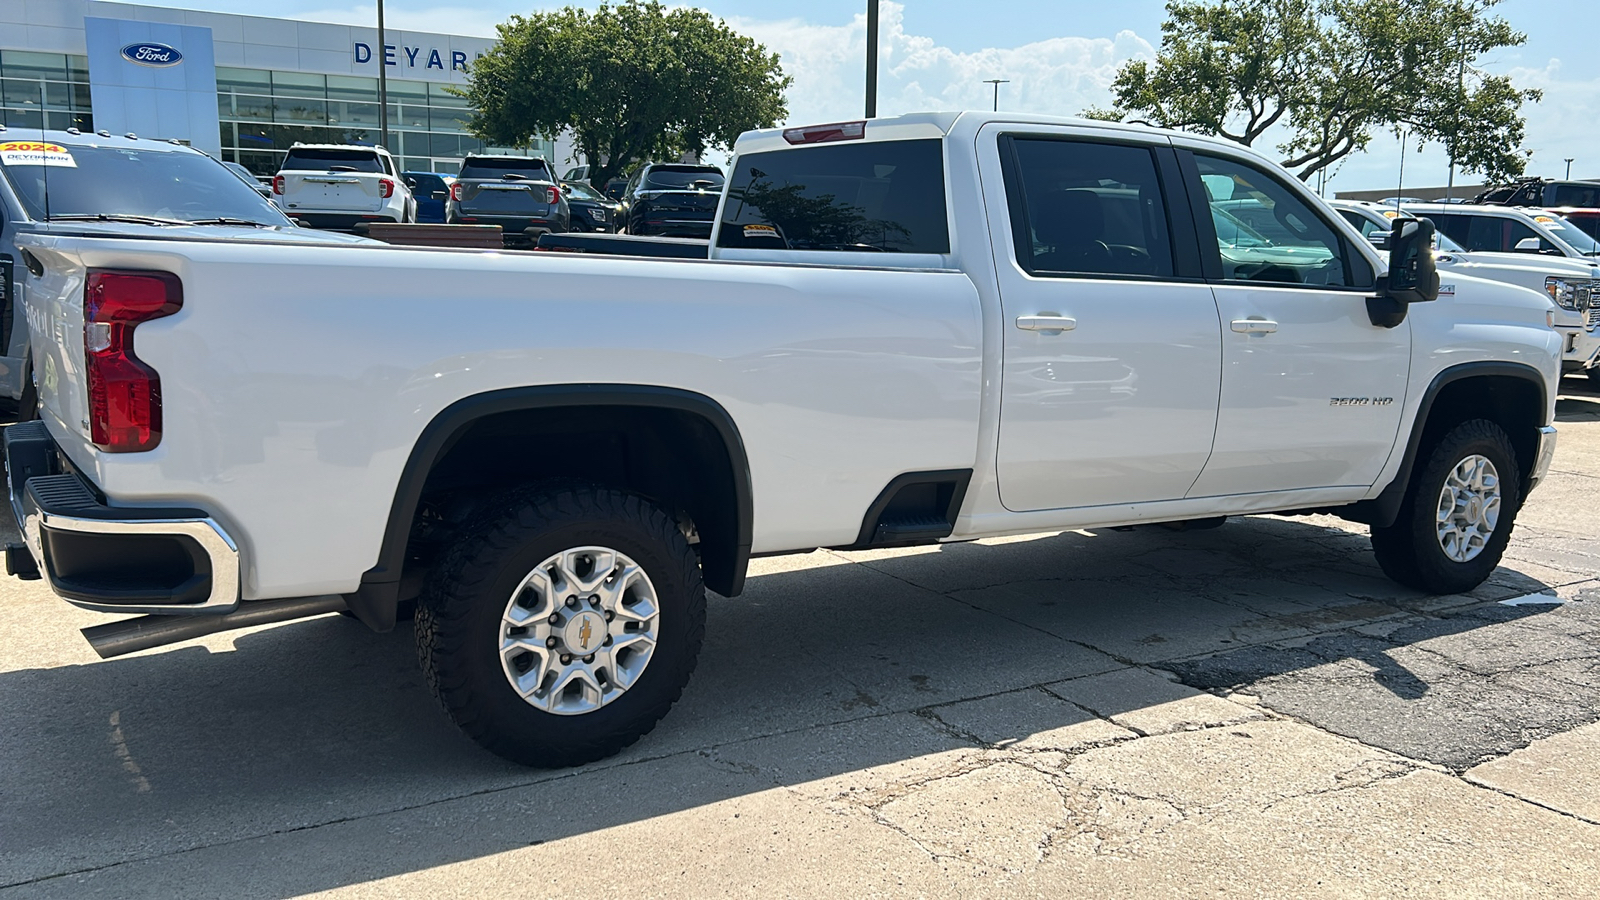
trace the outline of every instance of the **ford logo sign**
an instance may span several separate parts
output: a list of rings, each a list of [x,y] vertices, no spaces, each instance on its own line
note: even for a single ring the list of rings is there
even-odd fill
[[[131,44],[122,48],[121,55],[127,60],[136,64],[149,67],[170,67],[179,64],[183,58],[182,52],[165,44],[149,42]]]

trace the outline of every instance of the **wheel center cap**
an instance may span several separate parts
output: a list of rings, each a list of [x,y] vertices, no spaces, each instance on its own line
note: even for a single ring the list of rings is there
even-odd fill
[[[586,655],[594,653],[602,644],[606,631],[606,623],[603,615],[591,610],[587,610],[570,617],[561,629],[561,638],[568,652],[574,655]]]

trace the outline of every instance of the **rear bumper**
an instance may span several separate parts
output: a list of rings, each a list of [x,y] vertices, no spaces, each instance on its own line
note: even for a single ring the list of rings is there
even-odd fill
[[[285,213],[292,218],[305,221],[310,227],[329,230],[353,231],[358,224],[377,222],[401,222],[401,213],[367,213],[363,214],[341,213],[326,213],[306,212],[298,210],[289,210]]]
[[[105,505],[91,484],[70,468],[42,421],[6,426],[1,439],[12,512],[31,560],[56,594],[77,607],[100,612],[219,615],[237,608],[240,593],[238,549],[226,531],[203,511],[189,508],[118,508]],[[8,560],[11,572],[26,571],[13,560]]]

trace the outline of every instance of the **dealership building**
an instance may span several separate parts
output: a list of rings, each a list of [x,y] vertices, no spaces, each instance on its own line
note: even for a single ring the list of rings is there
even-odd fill
[[[376,29],[90,0],[0,0],[0,118],[9,130],[77,128],[184,142],[226,161],[236,161],[263,175],[272,173],[294,142],[378,144],[380,137],[377,66],[386,65],[390,149],[405,171],[457,172],[464,154],[513,151],[485,146],[465,131],[472,109],[447,89],[466,85],[468,65],[494,44],[489,39],[388,29],[380,49]],[[555,148],[538,141],[528,151],[551,158]]]

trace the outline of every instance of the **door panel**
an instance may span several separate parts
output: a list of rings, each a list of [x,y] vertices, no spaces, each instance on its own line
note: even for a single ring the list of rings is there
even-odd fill
[[[1209,203],[1217,267],[1221,277],[1213,286],[1222,326],[1223,363],[1217,433],[1211,457],[1188,496],[1199,497],[1311,488],[1370,485],[1376,480],[1394,445],[1409,378],[1410,323],[1387,330],[1370,324],[1365,302],[1373,286],[1372,265],[1302,192],[1254,163],[1196,152],[1193,193]]]
[[[1370,485],[1376,479],[1393,446],[1404,401],[1409,369],[1409,321],[1393,329],[1376,328],[1369,323],[1363,296],[1349,292],[1220,284],[1213,286],[1223,322],[1222,400],[1214,449],[1204,471],[1189,494],[1194,497],[1333,486]],[[1272,332],[1242,333],[1234,325],[1253,321],[1276,324]]]
[[[1019,272],[1002,275],[1002,304],[1006,324],[998,475],[1003,505],[1016,511],[1175,499],[1184,497],[1210,454],[1219,395],[1220,344],[1215,303],[1205,285],[1037,278]],[[1077,326],[1068,332],[1030,331],[1016,327],[1017,318],[1044,314],[1073,318]]]
[[[1004,324],[1001,405],[997,474],[1003,504],[1014,512],[1183,498],[1203,468],[1211,448],[1220,388],[1221,342],[1215,301],[1208,286],[1176,266],[1168,187],[1157,174],[1155,144],[1118,144],[1074,140],[1071,129],[1004,139],[1006,210],[991,213]]]

